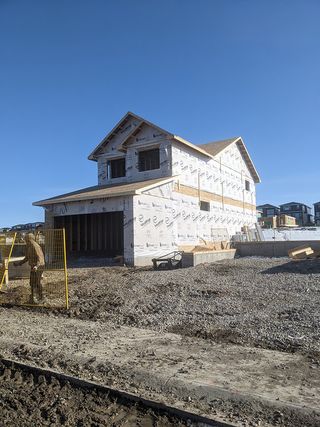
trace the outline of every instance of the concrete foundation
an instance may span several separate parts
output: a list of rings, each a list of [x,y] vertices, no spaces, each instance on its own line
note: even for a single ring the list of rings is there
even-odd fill
[[[275,241],[253,242],[235,242],[235,247],[237,250],[237,255],[244,257],[247,256],[275,257],[287,257],[289,250],[299,246],[306,245],[310,246],[313,250],[320,250],[320,241],[316,241]]]
[[[184,252],[182,259],[182,267],[190,267],[195,266],[199,264],[206,263],[210,263],[218,261],[225,259],[232,259],[235,257],[236,249],[228,249],[226,250],[214,251],[188,252]]]
[[[218,261],[225,259],[234,259],[236,251],[235,249],[228,249],[226,250],[207,251],[191,252],[184,252],[182,258],[182,267],[190,267],[195,266],[199,264],[206,263],[210,263]],[[143,256],[134,258],[134,266],[140,267],[141,266],[148,266],[152,265],[152,257],[148,256]]]

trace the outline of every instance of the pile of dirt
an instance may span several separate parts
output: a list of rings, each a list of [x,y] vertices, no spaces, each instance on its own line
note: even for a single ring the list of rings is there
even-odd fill
[[[70,271],[72,315],[83,319],[98,320],[115,324],[147,328],[209,339],[213,341],[240,344],[286,351],[299,351],[303,352],[320,351],[320,262],[316,260],[295,263],[285,259],[241,258],[192,268],[169,271],[155,271],[146,269],[110,268],[74,269]]]

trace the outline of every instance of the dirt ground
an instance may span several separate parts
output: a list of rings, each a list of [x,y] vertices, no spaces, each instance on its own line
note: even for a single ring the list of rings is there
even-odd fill
[[[243,258],[180,270],[159,272],[145,269],[98,267],[88,268],[84,265],[69,270],[71,311],[6,307],[0,308],[0,355],[42,366],[52,367],[70,374],[94,380],[185,408],[245,426],[320,426],[320,325],[320,262],[316,260],[294,263],[286,259]],[[20,281],[19,286],[27,283]]]
[[[131,404],[124,399],[113,398],[99,391],[84,389],[73,386],[68,382],[62,382],[53,376],[48,379],[42,375],[36,376],[31,373],[27,373],[20,369],[6,367],[0,361],[0,420],[1,426],[38,427],[46,426],[87,427],[105,425],[103,426],[158,427],[184,427],[187,423],[169,415],[165,415],[153,410],[147,409],[140,404]]]

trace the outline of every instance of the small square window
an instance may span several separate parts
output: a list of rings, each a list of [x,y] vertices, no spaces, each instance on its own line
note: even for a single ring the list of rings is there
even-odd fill
[[[210,211],[210,203],[205,201],[200,201],[200,210],[205,211]]]
[[[246,191],[250,191],[250,182],[247,180],[245,180],[245,189]]]

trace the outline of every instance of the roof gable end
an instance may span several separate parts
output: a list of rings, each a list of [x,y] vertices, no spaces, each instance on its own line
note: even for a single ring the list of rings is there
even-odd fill
[[[214,157],[222,153],[226,149],[233,144],[237,144],[238,148],[248,167],[253,178],[255,183],[260,183],[261,181],[258,173],[255,167],[246,147],[241,137],[235,137],[228,139],[219,141],[215,141],[207,144],[200,145],[200,149],[201,148],[209,153]]]
[[[112,139],[116,135],[124,129],[125,129],[128,124],[128,122],[131,118],[135,119],[134,127],[133,125],[129,132],[118,148],[118,150],[122,151],[126,149],[126,146],[131,138],[137,135],[143,125],[148,125],[153,128],[159,132],[164,134],[170,138],[174,137],[173,134],[165,130],[141,117],[129,111],[125,115],[105,137],[95,149],[91,153],[87,159],[96,161],[98,156],[102,154],[103,150],[106,146]]]

